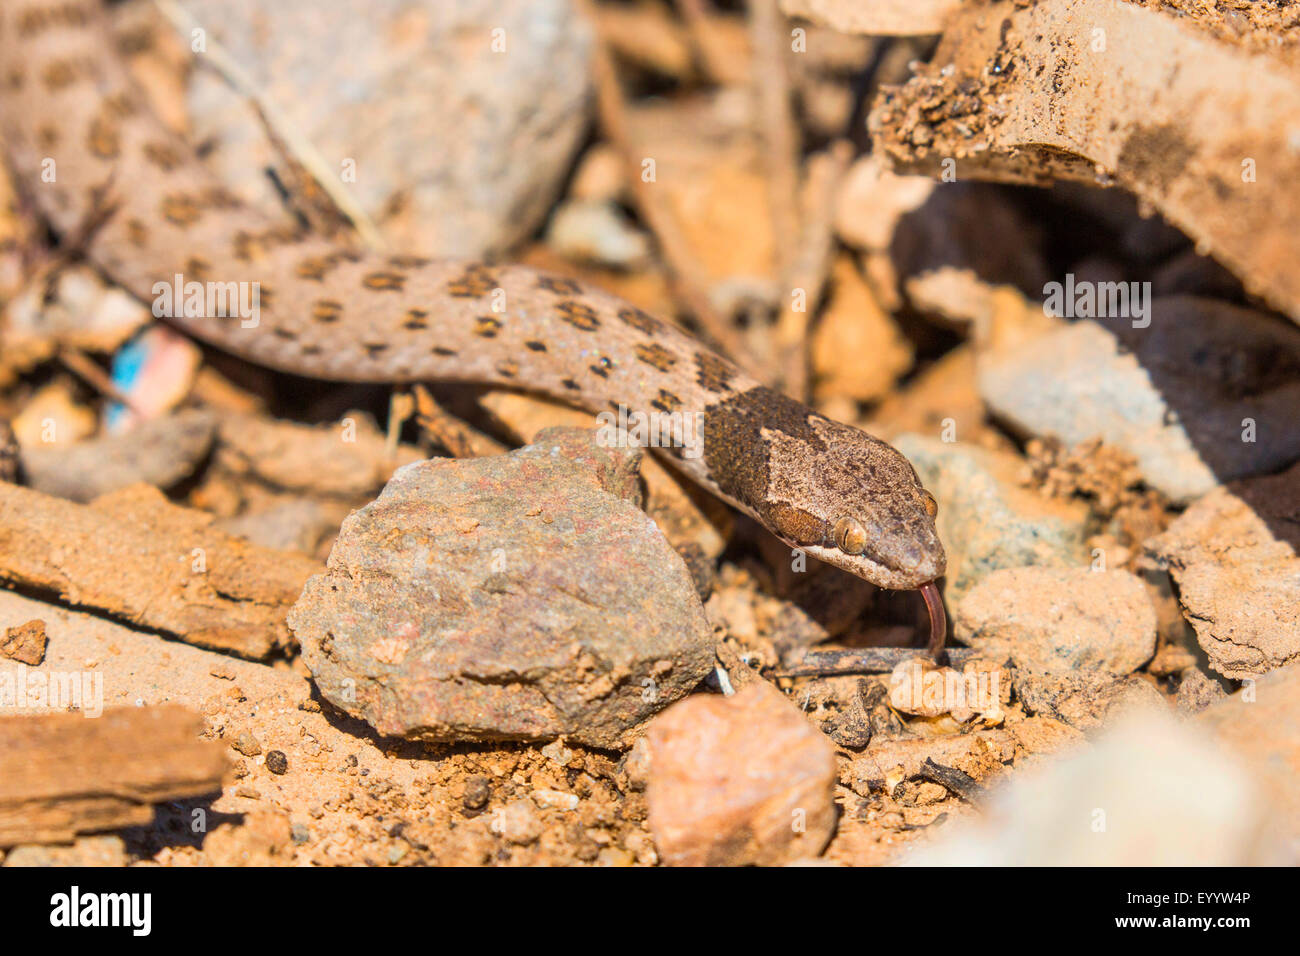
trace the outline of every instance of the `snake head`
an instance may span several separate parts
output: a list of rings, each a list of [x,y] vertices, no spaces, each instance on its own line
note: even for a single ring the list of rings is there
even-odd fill
[[[899,451],[859,430],[813,415],[808,422],[819,438],[815,446],[787,434],[764,432],[770,463],[767,483],[768,523],[783,539],[818,559],[888,589],[916,589],[944,575],[947,559],[936,529],[937,501],[923,486],[910,462]]]
[[[725,496],[747,510],[790,545],[882,587],[905,590],[919,588],[945,574],[946,557],[935,527],[936,500],[923,488],[914,468],[898,450],[854,427],[830,420],[777,391],[758,386],[725,397],[705,410],[704,457],[707,475]]]

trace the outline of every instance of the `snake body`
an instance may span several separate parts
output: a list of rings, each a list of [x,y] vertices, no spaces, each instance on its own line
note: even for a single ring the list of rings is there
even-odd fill
[[[84,237],[84,254],[107,275],[147,303],[179,273],[186,281],[259,283],[261,316],[255,327],[233,318],[170,316],[169,321],[201,340],[263,366],[327,380],[362,382],[454,381],[502,384],[544,393],[597,412],[615,408],[699,415],[702,454],[666,449],[691,478],[752,516],[793,547],[887,588],[922,588],[933,611],[938,596],[931,583],[945,572],[945,556],[933,523],[937,507],[906,458],[887,444],[765,387],[676,327],[582,283],[525,268],[367,253],[308,233],[237,199],[206,169],[193,148],[153,117],[113,48],[105,15],[95,0],[0,0],[0,133],[20,189],[63,236],[83,230],[110,196],[111,213]]]

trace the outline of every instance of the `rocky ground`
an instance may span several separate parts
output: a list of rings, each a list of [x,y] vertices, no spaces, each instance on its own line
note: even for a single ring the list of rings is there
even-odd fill
[[[1293,864],[1300,854],[1300,298],[1295,285],[1294,153],[1295,21],[1283,3],[1118,3],[1084,17],[1072,0],[876,4],[812,0],[728,4],[457,2],[455,22],[433,16],[434,4],[338,2],[338,19],[195,1],[186,5],[320,156],[357,156],[370,173],[346,201],[358,231],[425,254],[499,255],[586,279],[724,344],[772,383],[895,444],[938,500],[953,648],[944,667],[923,656],[925,611],[916,593],[889,593],[799,556],[649,455],[596,441],[590,416],[526,394],[484,389],[332,386],[264,372],[180,338],[82,263],[57,256],[11,183],[0,181],[0,420],[0,734],[0,856],[4,865],[605,865],[993,863]],[[280,202],[262,168],[284,163],[247,101],[192,59],[150,3],[115,7],[119,39],[159,111],[197,140],[244,195]],[[472,38],[496,26],[521,50],[504,76]],[[332,70],[343,22],[353,56],[347,76]],[[1225,91],[1279,89],[1245,104]],[[1145,67],[1118,54],[1141,40]],[[119,781],[105,798],[87,779]]]

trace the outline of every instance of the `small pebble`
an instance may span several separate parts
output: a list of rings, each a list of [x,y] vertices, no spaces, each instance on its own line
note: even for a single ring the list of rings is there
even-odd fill
[[[286,756],[283,751],[277,750],[273,750],[266,753],[265,764],[268,770],[277,775],[282,775],[286,773],[288,769],[288,761]]]
[[[518,798],[496,812],[491,825],[491,830],[510,843],[518,845],[525,845],[536,841],[542,832],[542,824],[531,801]]]
[[[235,740],[231,745],[233,749],[242,754],[249,757],[260,755],[262,751],[261,745],[257,738],[249,731],[245,730],[239,734]]]
[[[473,811],[480,811],[486,807],[490,799],[491,793],[491,787],[488,779],[484,774],[470,776],[465,783],[462,803],[465,809]]]

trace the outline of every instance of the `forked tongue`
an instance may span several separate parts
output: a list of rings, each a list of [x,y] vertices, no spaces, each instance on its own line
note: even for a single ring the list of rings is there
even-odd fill
[[[941,597],[935,582],[928,582],[919,588],[927,608],[930,622],[930,638],[928,648],[931,657],[937,661],[944,650],[946,635],[946,616]]]

